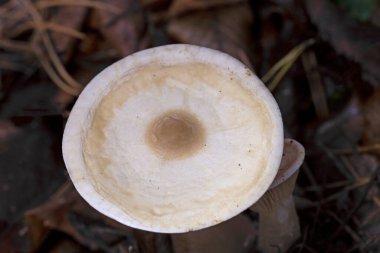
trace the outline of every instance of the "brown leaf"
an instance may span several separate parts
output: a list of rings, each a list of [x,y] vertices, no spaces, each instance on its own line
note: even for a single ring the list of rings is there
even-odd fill
[[[56,194],[52,196],[50,200],[46,203],[25,213],[25,223],[29,229],[29,234],[31,242],[32,251],[36,251],[41,246],[51,229],[60,231],[70,235],[78,241],[93,248],[94,248],[94,242],[89,242],[73,227],[68,218],[68,213],[70,209],[74,207],[81,208],[87,208],[81,200],[80,202],[80,198],[70,183],[66,183]]]
[[[91,207],[82,199],[74,188],[71,182],[67,182],[44,204],[26,212],[25,215],[25,223],[29,229],[29,235],[31,242],[32,251],[37,251],[41,246],[51,231],[53,230],[62,232],[70,236],[82,245],[94,250],[97,249],[104,249],[108,247],[105,241],[111,238],[110,233],[118,236],[132,232],[131,228],[122,225],[101,214]],[[83,217],[93,222],[85,227],[73,218],[73,213],[80,217]],[[103,226],[99,226],[99,221],[114,227],[110,228]],[[99,236],[102,240],[96,240]]]
[[[184,16],[173,20],[168,24],[168,31],[169,35],[179,42],[198,45],[219,50],[229,54],[240,60],[247,65],[250,66],[250,62],[249,58],[252,47],[251,26],[253,22],[253,16],[248,6],[244,4],[243,4],[197,12],[193,14]]]
[[[244,2],[244,0],[207,0],[209,1],[201,0],[174,0],[169,9],[169,16],[174,17],[172,16],[177,16],[183,14],[187,12],[198,10],[205,10],[210,8],[217,7],[234,4]]]
[[[25,10],[21,2],[14,0],[10,0],[0,6],[0,38],[3,37],[8,37],[9,33],[16,29],[21,25],[32,20],[29,14]]]
[[[86,7],[74,6],[76,7],[66,6],[67,7],[62,7],[57,10],[50,21],[69,28],[80,31],[87,11]],[[68,35],[57,32],[52,32],[52,38],[53,42],[58,53],[63,56],[63,60],[67,61],[71,55],[75,42],[74,38]]]
[[[322,37],[330,43],[335,49],[339,53],[343,54],[347,57],[359,63],[365,72],[364,78],[369,81],[373,86],[380,86],[380,28],[369,24],[360,23],[353,19],[345,15],[336,8],[331,1],[323,0],[311,0],[305,2],[307,11],[312,21],[317,27]]]
[[[76,252],[84,252],[85,249],[84,249],[79,245],[75,243],[75,242],[68,239],[63,239],[65,240],[61,240],[53,245],[52,244],[52,248],[49,249],[49,253],[59,253]]]
[[[140,0],[145,10],[146,9],[152,11],[159,11],[167,9],[167,7],[171,4],[172,0]]]
[[[380,144],[380,89],[379,89],[368,99],[363,108],[366,128],[366,130],[364,134],[364,138],[365,144]]]
[[[112,46],[118,50],[121,56],[125,56],[142,49],[146,48],[148,45],[148,37],[146,33],[146,25],[145,15],[139,1],[131,0],[111,0],[106,3],[119,8],[121,13],[116,15],[106,10],[97,10],[98,24],[100,30],[106,39],[110,42]]]

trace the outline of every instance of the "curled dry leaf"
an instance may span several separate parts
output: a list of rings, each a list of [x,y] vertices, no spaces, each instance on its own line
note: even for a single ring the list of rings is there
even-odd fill
[[[83,23],[87,10],[85,7],[77,6],[72,7],[71,5],[66,7],[62,7],[56,10],[58,11],[52,16],[52,18],[50,21],[72,29],[73,30],[79,31]],[[71,36],[57,32],[52,32],[52,40],[58,53],[63,56],[63,61],[67,61],[70,57],[72,52],[73,47],[75,43],[75,39]]]
[[[95,242],[87,241],[75,228],[69,221],[68,213],[72,207],[81,209],[88,208],[71,185],[67,183],[56,193],[52,196],[48,202],[44,204],[26,212],[25,215],[25,224],[28,226],[31,243],[32,251],[37,251],[43,243],[50,231],[54,229],[70,235],[84,245],[94,248]]]
[[[4,37],[8,37],[9,32],[11,32],[22,24],[31,21],[31,18],[25,10],[20,2],[15,0],[10,0],[0,6],[0,38]]]
[[[249,7],[245,4],[236,5],[212,9],[210,10],[202,11],[187,15],[170,21],[167,28],[169,35],[179,42],[203,46],[222,51],[231,55],[240,60],[248,66],[251,66],[249,58],[252,45],[251,26],[253,23],[253,16]]]
[[[97,221],[101,220],[115,228],[115,230],[111,233],[124,234],[131,233],[131,229],[101,215],[88,205],[79,195],[71,183],[66,183],[44,204],[30,210],[25,213],[25,223],[28,227],[29,231],[29,235],[31,242],[32,251],[37,251],[44,242],[50,231],[54,230],[62,232],[70,236],[82,245],[92,249],[103,249],[105,244],[95,238],[97,238],[96,234],[101,233],[102,240],[106,240],[107,236],[107,231],[112,229],[107,229],[107,227],[99,227]],[[83,228],[83,224],[75,218],[76,216],[80,217],[84,217],[93,221],[93,227]]]
[[[102,33],[112,46],[118,50],[121,56],[125,56],[142,49],[146,48],[148,45],[148,38],[146,32],[146,24],[145,15],[139,1],[131,0],[111,0],[106,2],[120,10],[120,14],[115,14],[106,10],[97,10],[96,13],[98,17],[98,25]]]
[[[201,0],[174,0],[170,6],[169,9],[169,16],[174,17],[172,16],[177,16],[183,14],[187,12],[198,10],[203,10],[215,7],[217,7],[234,4],[244,2],[244,0],[207,0],[209,1]]]
[[[312,21],[317,27],[322,37],[330,43],[335,49],[339,53],[343,54],[347,57],[359,63],[365,72],[364,78],[370,82],[374,86],[380,86],[380,53],[380,28],[370,24],[360,23],[340,12],[334,4],[326,0],[311,0],[305,2],[307,11]]]

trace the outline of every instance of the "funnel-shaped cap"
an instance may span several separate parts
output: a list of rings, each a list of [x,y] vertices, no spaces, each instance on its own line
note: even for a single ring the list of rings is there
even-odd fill
[[[243,211],[260,198],[272,183],[280,163],[283,146],[283,133],[281,116],[277,104],[268,90],[254,74],[239,61],[218,51],[191,45],[170,45],[138,52],[115,63],[96,76],[83,91],[72,110],[65,129],[63,141],[63,155],[70,176],[76,188],[86,201],[99,211],[120,222],[133,227],[157,232],[183,232],[208,227],[230,218]]]

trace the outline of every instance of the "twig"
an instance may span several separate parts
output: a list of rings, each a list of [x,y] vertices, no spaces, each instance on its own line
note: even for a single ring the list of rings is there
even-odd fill
[[[68,84],[78,89],[83,89],[83,85],[80,84],[75,80],[71,76],[66,70],[54,49],[53,45],[50,39],[47,35],[42,34],[42,39],[45,46],[47,50],[47,52],[53,64],[57,71]]]
[[[363,226],[367,226],[366,225],[371,223],[379,214],[380,216],[380,200],[377,196],[373,196],[372,199],[372,200],[375,205],[375,210],[373,210],[367,214],[361,222],[362,227]]]
[[[375,204],[379,207],[380,207],[380,198],[379,198],[375,196],[372,198],[372,199]]]
[[[296,252],[295,251],[298,247],[298,253],[305,252],[307,252],[304,250],[306,250],[312,253],[317,253],[317,251],[316,251],[306,244],[307,238],[309,234],[309,230],[308,227],[306,227],[302,237],[302,242],[301,242],[297,245],[289,250],[292,252]],[[287,253],[289,251],[288,249]]]
[[[29,43],[22,42],[20,41],[8,40],[0,39],[0,48],[7,49],[7,50],[20,51],[31,53],[33,53],[33,50]]]
[[[333,161],[335,165],[338,169],[346,178],[354,180],[355,178],[352,174],[347,172],[347,170],[344,164],[337,158],[335,154],[330,151],[330,149],[325,146],[325,145],[320,139],[316,139],[316,143],[317,145],[327,156],[329,158]]]
[[[342,162],[347,169],[356,179],[360,178],[360,176],[357,172],[355,168],[352,164],[352,162],[347,158],[349,157],[343,156],[340,157]]]
[[[380,151],[380,143],[376,143],[371,145],[365,146],[358,146],[353,149],[330,149],[334,154],[341,155],[348,155],[352,154],[356,152],[360,153],[364,153],[374,151]]]
[[[361,224],[362,226],[363,227],[370,224],[372,221],[380,215],[380,208],[377,207],[376,209],[368,213],[363,220]]]
[[[306,161],[305,160],[302,166],[302,170],[306,175],[310,182],[312,186],[310,187],[317,187],[319,186],[311,170]],[[320,192],[317,192],[318,197],[322,197],[321,196]]]
[[[83,87],[83,86],[74,80],[64,67],[55,51],[52,43],[48,35],[42,30],[38,30],[38,35],[40,35],[43,43],[47,51],[49,57],[57,71],[62,78],[67,84],[68,86],[72,86],[74,93],[78,94]],[[68,93],[68,90],[65,83],[61,81],[57,74],[53,74],[54,70],[50,67],[47,61],[43,59],[42,55],[37,45],[34,45],[34,48],[37,52],[40,61],[50,77],[56,82],[57,86],[61,88]],[[41,16],[29,0],[22,0],[24,1],[19,0],[25,7],[31,16],[34,21],[38,23],[43,22],[43,18]],[[72,92],[68,94],[74,94]],[[64,90],[63,87],[66,87]]]
[[[31,29],[45,30],[49,30],[67,35],[71,36],[78,39],[83,39],[87,36],[85,34],[69,27],[61,25],[56,23],[50,22],[27,22],[21,26],[17,29],[10,33],[9,37],[15,37],[24,32]]]
[[[80,92],[76,89],[66,84],[55,72],[49,63],[43,55],[41,55],[41,53],[36,52],[36,55],[41,65],[47,74],[58,87],[67,93],[71,95],[77,96],[79,93]]]
[[[319,191],[322,189],[328,189],[341,187],[346,186],[350,184],[356,183],[354,182],[357,180],[341,180],[343,181],[339,181],[322,185],[314,185],[307,187],[304,188],[305,191]]]
[[[68,73],[61,62],[57,54],[54,49],[53,45],[49,37],[43,30],[39,30],[42,38],[43,43],[52,62],[57,71],[68,84],[73,86],[77,88],[82,88],[83,86],[75,81]],[[34,7],[30,1],[31,0],[24,0],[20,2],[22,2],[34,20],[34,21],[39,22],[43,22],[43,18],[42,17]]]
[[[366,237],[367,237],[365,241],[362,243],[361,248],[362,251],[360,252],[372,252],[371,249],[372,247],[372,250],[378,250],[378,247],[380,243],[380,233],[376,233],[378,234],[367,235]]]
[[[313,221],[310,228],[309,237],[312,238],[313,238],[313,236],[315,232],[317,224],[318,221],[320,216],[322,207],[321,208],[321,203],[319,202],[317,202],[315,214]]]
[[[357,188],[365,185],[369,183],[370,182],[370,178],[361,178],[361,179],[357,181],[353,184],[344,188],[344,189],[338,192],[333,194],[326,198],[321,201],[321,203],[325,203],[333,200],[339,198],[339,196],[343,193],[345,193],[353,190]]]
[[[351,210],[347,216],[343,220],[343,224],[349,223],[348,222],[361,206],[362,204],[365,200],[369,191],[374,184],[376,180],[378,171],[380,168],[379,166],[371,176],[369,181],[367,184],[361,197],[357,203]],[[330,241],[336,238],[336,237],[342,229],[343,227],[341,224],[335,231],[331,237],[330,236]]]
[[[8,60],[6,61],[5,61],[0,58],[0,70],[9,70],[17,72],[24,72],[24,66],[18,65],[18,64]]]
[[[349,226],[342,221],[336,214],[330,211],[327,211],[327,215],[328,214],[336,220],[346,231],[356,242],[360,242],[362,240],[360,236]]]

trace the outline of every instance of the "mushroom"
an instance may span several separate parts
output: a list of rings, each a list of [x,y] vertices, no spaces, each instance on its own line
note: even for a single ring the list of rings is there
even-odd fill
[[[158,47],[138,52],[115,63],[101,72],[86,86],[73,107],[65,128],[62,145],[64,160],[70,177],[79,193],[89,204],[102,213],[126,225],[147,231],[174,233],[191,231],[212,226],[235,216],[251,206],[266,192],[277,174],[283,150],[283,129],[281,116],[278,106],[270,92],[252,72],[239,61],[219,51],[191,45],[179,44]]]
[[[256,232],[251,220],[245,215],[240,214],[240,215],[214,226],[201,230],[184,233],[172,234],[171,236],[171,240],[174,252],[180,253],[184,252],[189,253],[208,253],[212,252],[219,253],[230,253],[249,252],[255,241],[256,236]]]
[[[294,140],[290,139],[285,139],[284,144],[284,152],[280,167],[275,179],[268,190],[260,200],[253,205],[250,209],[255,212],[259,213],[259,247],[262,252],[267,253],[285,252],[300,236],[300,226],[292,194],[300,167],[304,159],[305,153],[303,146]]]
[[[265,194],[257,203],[254,207],[256,211],[260,211],[259,236],[259,245],[263,252],[286,252],[287,248],[299,237],[300,233],[298,218],[295,211],[293,201],[291,194],[298,171],[304,157],[304,148],[297,142],[290,139],[285,139],[284,144],[284,154],[282,158],[279,170],[274,181],[271,186],[269,191],[282,190],[280,186],[287,186],[288,197],[284,198],[278,198],[281,196],[276,196],[275,201],[279,201],[273,205],[267,206],[268,201],[272,201],[272,193]],[[175,252],[186,252],[190,253],[215,252],[223,253],[236,252],[248,252],[252,245],[253,240],[256,233],[248,218],[244,215],[238,215],[238,216],[215,226],[197,231],[172,235],[172,241]],[[272,222],[275,217],[283,217],[285,216],[289,217],[285,225],[279,221]],[[286,204],[280,204],[283,200]],[[278,245],[285,245],[280,248]],[[285,207],[288,211],[284,212]],[[273,244],[277,246],[272,247]],[[263,204],[264,206],[260,209]]]

